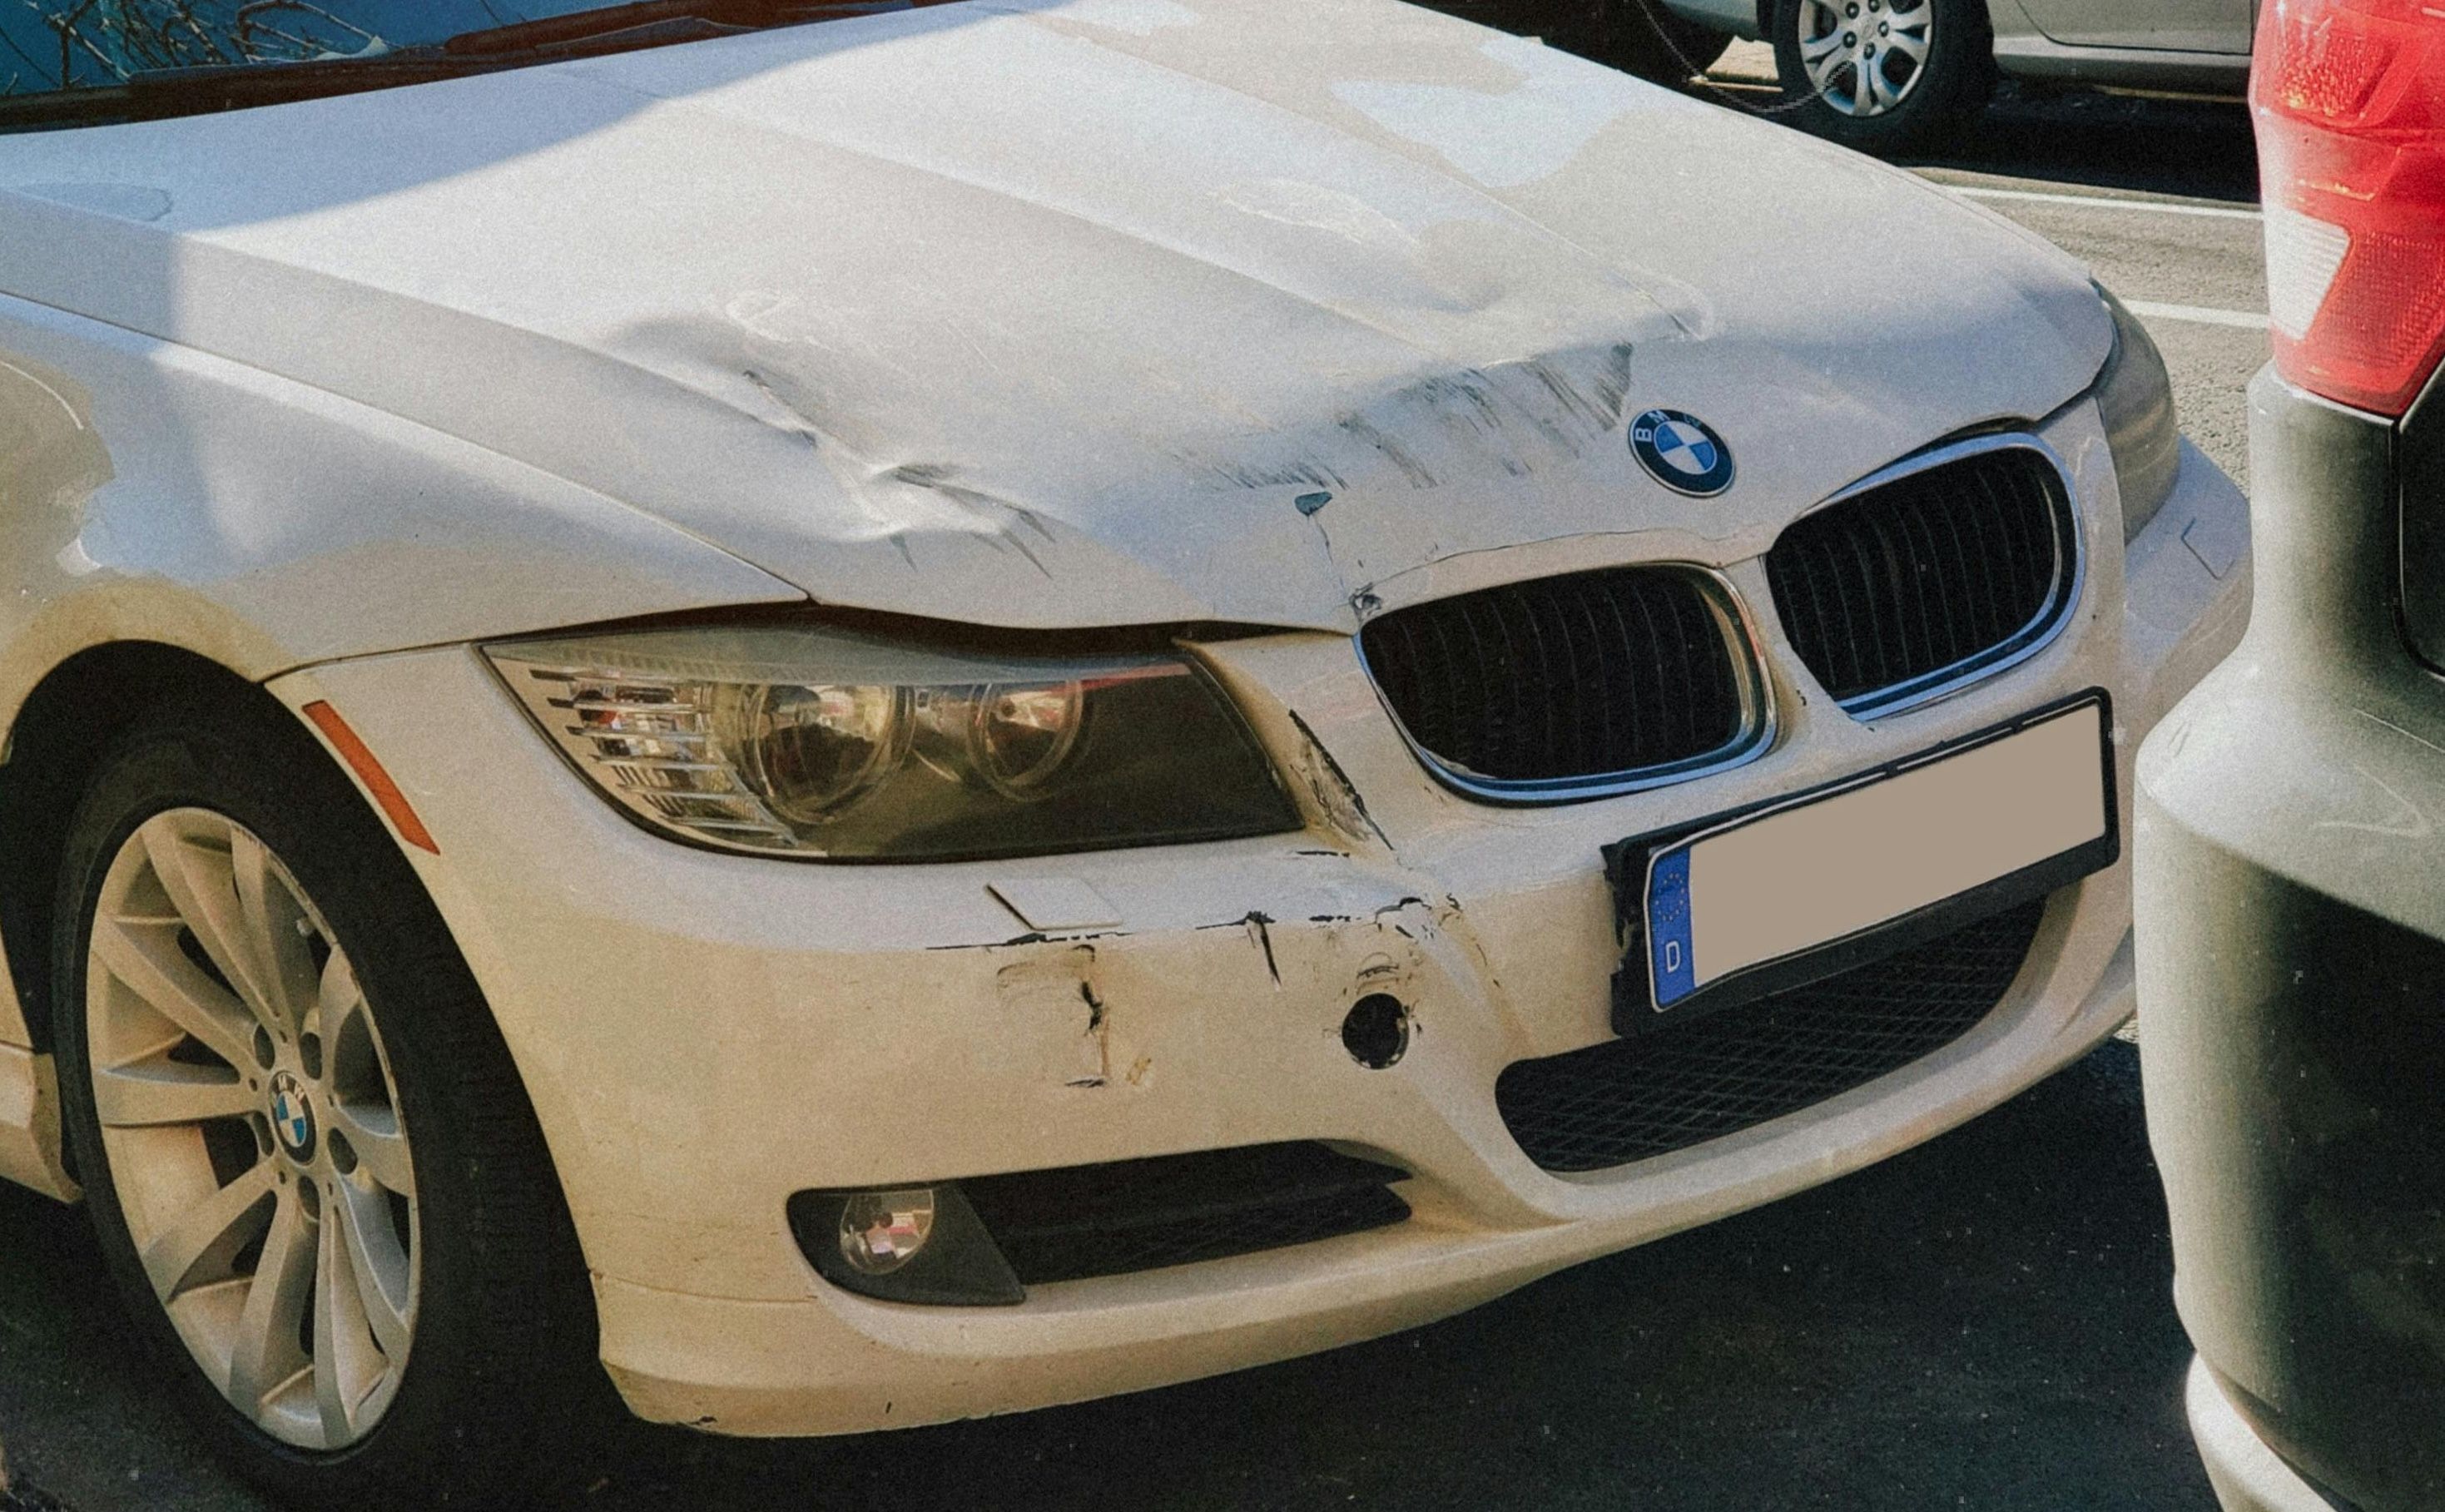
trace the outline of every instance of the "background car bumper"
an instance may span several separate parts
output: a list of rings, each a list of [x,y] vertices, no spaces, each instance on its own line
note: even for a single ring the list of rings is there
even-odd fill
[[[548,1134],[596,1279],[606,1363],[641,1414],[737,1433],[834,1433],[1051,1404],[1251,1365],[1440,1317],[1563,1266],[1785,1195],[1893,1153],[1972,1116],[2081,1055],[2129,1014],[2128,881],[2120,865],[2056,894],[2016,981],[1974,1029],[1904,1070],[1791,1115],[1674,1153],[1579,1175],[1540,1169],[1509,1133],[1493,1092],[1504,1066],[1608,1040],[1616,945],[1601,846],[1877,765],[2098,685],[2116,697],[2118,781],[2128,801],[2131,738],[2238,634],[2248,574],[2243,505],[2229,481],[2193,453],[2180,490],[2127,557],[2100,551],[2075,628],[2012,674],[1879,727],[1858,724],[1822,700],[1792,700],[1778,750],[1733,774],[1640,795],[1532,811],[1468,804],[1434,784],[1400,741],[1343,637],[1276,635],[1204,647],[1299,793],[1311,828],[1284,837],[1031,861],[914,867],[803,866],[691,849],[634,828],[557,762],[472,650],[457,646],[327,665],[274,684],[291,702],[330,699],[389,767],[440,846],[418,863],[499,1016]],[[1395,1226],[1195,1265],[1037,1286],[1016,1307],[953,1309],[874,1303],[821,1282],[792,1238],[784,1210],[793,1192],[946,1180],[1286,1140],[1314,1140],[1400,1166],[1412,1218]],[[1341,1019],[1357,997],[1383,991],[1409,1007],[1413,1040],[1397,1066],[1366,1070],[1341,1045]],[[999,883],[1086,882],[1111,916],[1072,929],[1021,920],[996,898]],[[2069,438],[2093,540],[2119,532],[2102,446]],[[1766,599],[1755,562],[1726,569],[1755,604]]]
[[[2210,1478],[2225,1512],[2349,1512],[2348,1508],[2322,1494],[2268,1446],[2223,1390],[2203,1360],[2194,1359],[2185,1383],[2185,1411]]]
[[[2146,1092],[2151,1139],[2168,1187],[2180,1314],[2228,1408],[2239,1402],[2255,1436],[2351,1503],[2376,1510],[2435,1506],[2445,1494],[2445,1284],[2436,1277],[2445,1213],[2445,1019],[2436,991],[2445,975],[2445,888],[2438,887],[2436,815],[2445,814],[2445,700],[2405,645],[2394,610],[2397,496],[2390,473],[2393,428],[2290,389],[2268,373],[2252,388],[2260,590],[2248,638],[2151,736],[2142,758],[2134,843]],[[2201,1444],[2212,1456],[2230,1434],[2212,1422]]]

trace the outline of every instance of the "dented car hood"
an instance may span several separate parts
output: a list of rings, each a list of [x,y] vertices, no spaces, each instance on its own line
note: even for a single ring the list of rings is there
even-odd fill
[[[1449,558],[1583,537],[1605,558],[1736,559],[1764,549],[1782,523],[1855,478],[1962,427],[2051,412],[2092,382],[2110,346],[2109,323],[2077,266],[2003,222],[1862,159],[1524,42],[1384,0],[976,1],[222,116],[10,138],[0,148],[0,289],[277,372],[536,465],[675,524],[830,603],[1019,627],[1216,620],[1345,630]],[[1696,414],[1729,443],[1739,479],[1718,498],[1684,498],[1648,477],[1624,440],[1630,416],[1654,405]]]

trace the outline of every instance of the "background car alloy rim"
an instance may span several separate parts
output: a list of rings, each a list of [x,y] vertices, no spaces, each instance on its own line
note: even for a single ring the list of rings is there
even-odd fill
[[[1914,89],[1925,67],[1931,38],[1934,0],[1802,0],[1797,9],[1800,56],[1815,92],[1838,113],[1862,118],[1883,115],[1898,106]]]
[[[363,1440],[393,1400],[414,1334],[420,1280],[413,1164],[382,1037],[345,952],[286,868],[250,830],[207,810],[180,809],[155,815],[124,842],[105,875],[88,943],[87,1046],[94,1101],[119,1204],[148,1278],[180,1337],[224,1397],[268,1434],[301,1448],[330,1450]]]

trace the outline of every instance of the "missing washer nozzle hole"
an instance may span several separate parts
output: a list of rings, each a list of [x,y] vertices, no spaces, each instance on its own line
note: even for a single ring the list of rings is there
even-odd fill
[[[1410,1031],[1409,1009],[1396,998],[1381,993],[1361,998],[1351,1009],[1344,1021],[1341,1036],[1344,1046],[1355,1062],[1369,1069],[1386,1069],[1397,1063],[1407,1052]]]

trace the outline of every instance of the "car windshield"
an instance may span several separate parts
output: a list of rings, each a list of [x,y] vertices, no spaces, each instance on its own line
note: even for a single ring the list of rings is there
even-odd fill
[[[669,44],[786,24],[911,9],[947,0],[651,0],[615,5],[592,0],[0,0],[0,131],[180,115],[391,85],[581,55]]]

